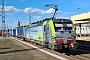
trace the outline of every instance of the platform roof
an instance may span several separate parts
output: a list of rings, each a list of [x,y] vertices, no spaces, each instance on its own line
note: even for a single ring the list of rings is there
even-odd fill
[[[83,24],[90,23],[90,12],[86,12],[86,13],[79,14],[77,15],[71,16],[71,19],[74,25],[75,24],[82,23]]]

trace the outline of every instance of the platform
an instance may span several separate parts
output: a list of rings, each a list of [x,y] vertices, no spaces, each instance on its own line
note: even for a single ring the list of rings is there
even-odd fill
[[[4,40],[1,36],[0,39],[0,60],[60,60],[56,58],[42,52],[37,49],[34,48],[22,43],[15,40],[9,37],[10,38],[4,38]]]
[[[76,37],[76,40],[88,41],[90,41],[90,37]]]

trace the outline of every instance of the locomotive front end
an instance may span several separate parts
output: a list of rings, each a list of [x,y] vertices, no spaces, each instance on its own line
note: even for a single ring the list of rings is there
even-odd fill
[[[54,24],[55,24],[56,39],[55,37],[56,44],[56,49],[62,49],[66,48],[71,49],[76,49],[78,46],[76,42],[75,43],[75,39],[74,36],[75,38],[74,34],[72,22],[55,22]],[[58,46],[59,46],[59,47],[58,48]]]

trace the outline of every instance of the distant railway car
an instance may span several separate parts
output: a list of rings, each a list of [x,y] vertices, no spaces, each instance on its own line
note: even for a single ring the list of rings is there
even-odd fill
[[[2,35],[2,30],[0,30],[0,35]]]
[[[26,30],[25,34],[26,32],[26,38],[27,38],[31,41],[35,43],[40,43],[45,46],[54,50],[57,49],[69,48],[67,49],[72,48],[77,48],[77,43],[74,42],[74,33],[73,28],[72,21],[67,19],[45,19],[45,20],[32,23],[31,27],[26,28],[25,32]]]
[[[6,31],[6,35],[9,35],[9,31],[7,29]]]
[[[17,29],[15,27],[13,30],[13,36],[16,37],[17,35]]]
[[[9,29],[9,33],[12,37],[13,33],[13,29]]]
[[[22,38],[24,38],[25,34],[25,26],[19,26],[21,27],[17,27],[17,37]]]

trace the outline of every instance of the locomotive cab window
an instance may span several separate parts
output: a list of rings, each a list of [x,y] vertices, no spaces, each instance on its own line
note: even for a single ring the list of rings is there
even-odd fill
[[[54,22],[55,30],[57,32],[65,30],[64,29],[63,27],[63,23],[61,22]]]

